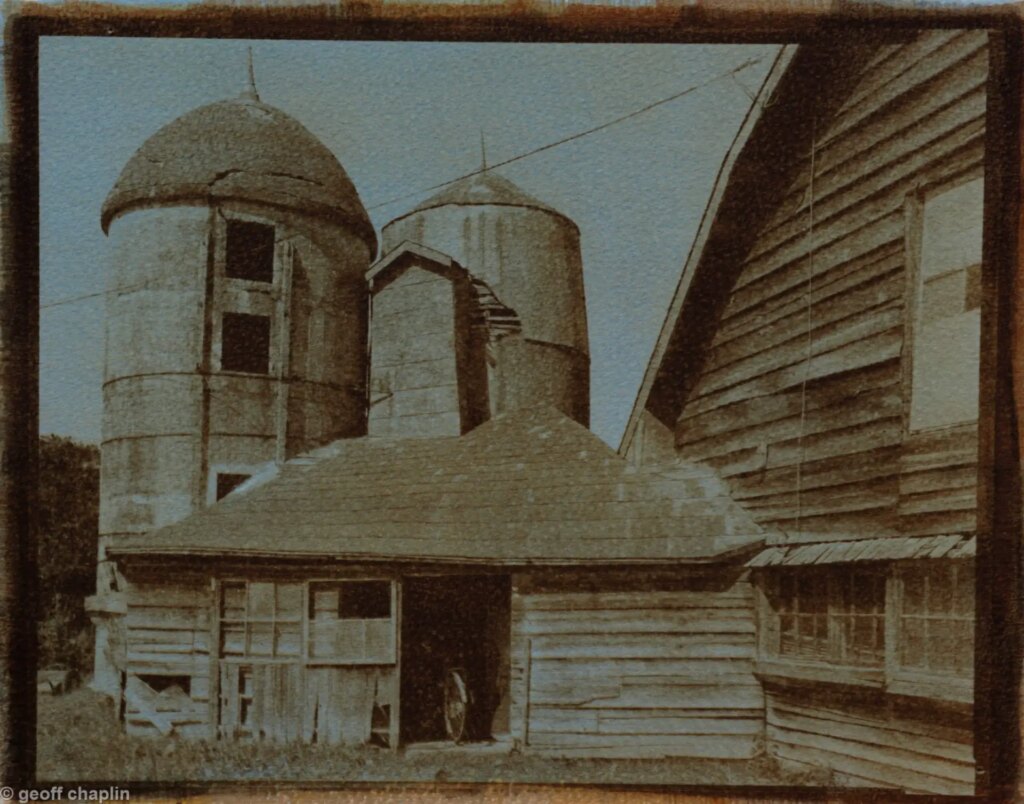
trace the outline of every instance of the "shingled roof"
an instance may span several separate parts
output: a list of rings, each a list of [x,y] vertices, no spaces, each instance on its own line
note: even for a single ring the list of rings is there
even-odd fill
[[[412,561],[503,565],[652,563],[706,561],[746,551],[764,542],[759,526],[729,498],[725,486],[709,468],[690,463],[654,468],[634,468],[585,428],[554,409],[545,407],[502,414],[462,437],[423,439],[360,438],[343,440],[284,465],[274,477],[261,483],[252,481],[217,504],[154,533],[121,537],[107,549],[110,555],[185,555],[318,558],[370,561]]]

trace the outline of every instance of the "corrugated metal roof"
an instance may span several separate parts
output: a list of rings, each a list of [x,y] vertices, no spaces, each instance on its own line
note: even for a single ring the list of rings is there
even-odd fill
[[[790,566],[920,559],[957,558],[973,557],[976,552],[976,536],[971,534],[944,534],[946,535],[884,537],[809,544],[767,547],[746,563],[748,567]]]
[[[154,533],[119,537],[108,546],[109,555],[185,555],[323,557],[350,560],[411,561],[492,564],[596,564],[706,561],[755,548],[763,543],[762,532],[750,515],[730,498],[727,487],[709,467],[686,462],[637,470],[589,431],[554,408],[544,407],[501,414],[462,437],[422,439],[356,438],[341,441],[284,465],[277,476],[233,493],[215,505]]]

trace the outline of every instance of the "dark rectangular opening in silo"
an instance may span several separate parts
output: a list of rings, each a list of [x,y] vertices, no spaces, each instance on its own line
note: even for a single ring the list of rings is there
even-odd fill
[[[225,313],[222,320],[221,369],[227,371],[235,371],[260,374],[269,374],[270,332],[270,318],[265,316],[236,313]]]
[[[218,473],[216,477],[216,499],[219,500],[231,493],[236,488],[249,479],[251,475],[239,473]]]
[[[249,221],[227,220],[227,230],[225,272],[226,277],[270,283],[273,281],[275,233],[274,227]]]

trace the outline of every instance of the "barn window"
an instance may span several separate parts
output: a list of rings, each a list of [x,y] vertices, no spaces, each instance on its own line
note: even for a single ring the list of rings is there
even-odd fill
[[[230,473],[218,472],[216,476],[216,500],[220,500],[229,494],[252,476],[248,474],[238,473]]]
[[[221,625],[221,655],[227,657],[283,658],[300,656],[303,606],[303,586],[297,583],[247,582],[228,582],[221,585],[220,621]]]
[[[235,278],[268,283],[273,282],[275,233],[274,227],[260,223],[238,220],[227,220],[226,236],[225,275],[230,278]]]
[[[974,580],[973,561],[927,562],[901,569],[899,574],[900,600],[898,623],[899,642],[898,665],[901,671],[920,676],[971,678],[973,671],[974,609]]]
[[[976,421],[978,410],[983,194],[983,180],[979,178],[925,197],[915,227],[920,240],[912,337],[910,428],[916,430]]]
[[[773,638],[768,646],[769,654],[781,658],[857,667],[881,666],[884,661],[885,607],[885,576],[877,571],[813,567],[778,572],[769,586],[769,628]]]
[[[236,313],[224,313],[222,323],[221,369],[227,371],[235,371],[259,374],[269,374],[270,350],[270,318],[265,316]]]
[[[326,664],[392,664],[395,660],[395,629],[394,606],[395,590],[393,582],[386,580],[352,580],[311,583],[309,589],[309,637],[308,654],[311,662]]]

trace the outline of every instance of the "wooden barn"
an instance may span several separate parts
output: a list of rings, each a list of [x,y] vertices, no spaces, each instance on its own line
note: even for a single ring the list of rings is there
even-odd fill
[[[114,242],[111,273],[117,283],[165,263],[188,279],[188,293],[130,284],[110,304],[98,592],[88,603],[98,625],[95,685],[115,695],[129,734],[402,746],[454,738],[561,757],[747,759],[766,753],[795,768],[827,768],[836,783],[966,795],[975,790],[975,557],[984,541],[984,465],[983,342],[999,174],[990,157],[994,49],[985,31],[909,31],[782,47],[728,154],[655,347],[618,454],[589,432],[589,351],[579,228],[571,219],[485,168],[389,222],[378,241],[357,193],[335,157],[294,119],[262,102],[255,91],[187,113],[153,136],[127,165],[103,212]],[[207,136],[230,122],[229,142]]]
[[[720,474],[734,499],[766,532],[766,548],[746,563],[757,599],[756,675],[764,692],[766,750],[784,762],[831,769],[837,782],[969,795],[975,784],[973,701],[976,537],[978,532],[982,262],[990,233],[984,220],[992,172],[985,152],[991,52],[986,32],[936,30],[882,43],[853,38],[840,46],[783,48],[729,155],[650,362],[620,450],[640,467],[696,462]]]
[[[761,751],[765,701],[754,673],[755,635],[753,593],[742,564],[764,543],[759,526],[731,501],[712,471],[682,462],[668,469],[634,468],[589,431],[551,407],[503,413],[462,437],[346,439],[285,464],[269,478],[255,478],[217,504],[155,534],[123,538],[108,548],[126,615],[120,637],[124,711],[129,733],[398,745],[446,739],[444,685],[447,671],[460,667],[470,692],[465,739],[492,739],[526,750],[566,756],[642,757],[665,756],[753,757]]]

